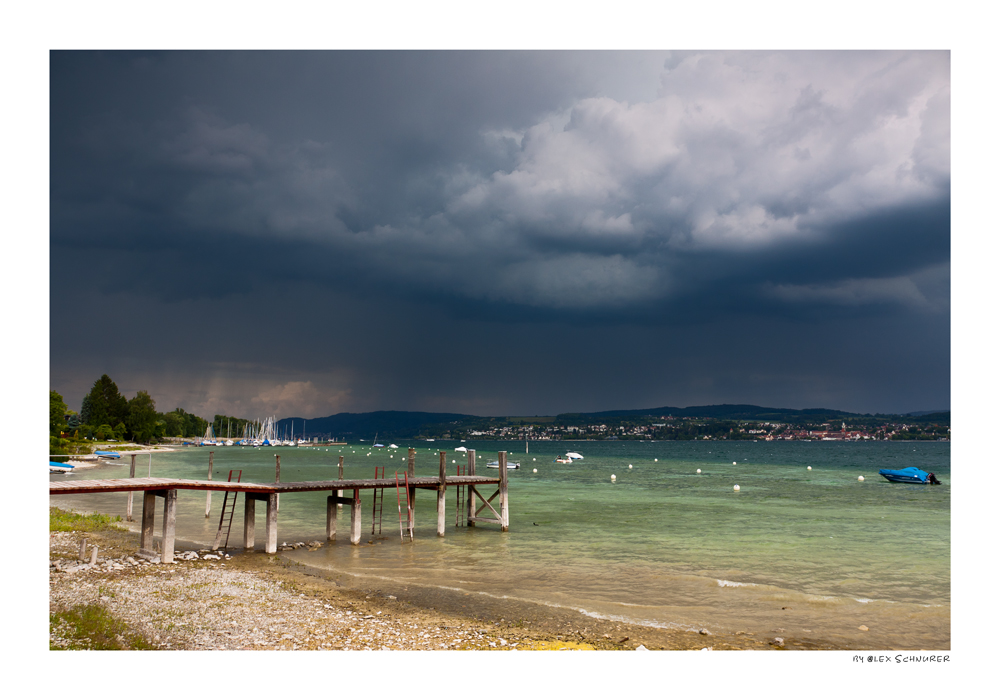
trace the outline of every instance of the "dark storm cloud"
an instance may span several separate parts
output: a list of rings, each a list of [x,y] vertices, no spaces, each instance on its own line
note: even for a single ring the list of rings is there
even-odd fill
[[[727,401],[868,410],[911,410],[947,404],[950,212],[949,67],[947,52],[562,53],[373,52],[195,53],[52,54],[52,270],[104,269],[79,281],[81,298],[152,317],[227,314],[208,350],[192,352],[197,336],[188,326],[171,329],[134,357],[187,358],[187,392],[191,404],[305,414],[381,408],[537,412]],[[143,363],[107,346],[73,362],[53,349],[53,376],[78,387],[117,363],[134,374]],[[885,356],[936,368],[922,395],[880,364]],[[871,354],[863,365],[841,365],[862,339]],[[589,378],[586,390],[557,375],[560,367]],[[518,336],[516,356],[486,340]],[[754,339],[737,350],[727,340],[737,330]],[[260,334],[230,327],[234,314]],[[166,383],[154,370],[143,369],[146,383]],[[480,345],[463,351],[461,328]],[[53,305],[53,331],[68,319]],[[795,360],[777,347],[805,349]]]

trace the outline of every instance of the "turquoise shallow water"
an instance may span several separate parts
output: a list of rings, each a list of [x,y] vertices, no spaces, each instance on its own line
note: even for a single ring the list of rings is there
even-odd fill
[[[308,565],[335,570],[362,582],[419,587],[427,597],[471,594],[566,608],[594,616],[664,627],[793,634],[846,646],[941,649],[950,648],[950,443],[742,442],[557,442],[525,443],[465,442],[479,453],[479,470],[503,448],[523,467],[510,473],[510,532],[500,534],[498,526],[454,527],[454,488],[448,494],[448,533],[437,538],[434,493],[418,491],[414,543],[400,543],[395,493],[386,490],[382,538],[371,537],[371,492],[364,493],[364,534],[374,545],[353,548],[344,539],[314,552],[298,550],[288,555]],[[274,481],[274,453],[280,454],[282,482],[335,478],[338,455],[345,454],[345,477],[372,478],[375,466],[405,470],[406,446],[418,448],[417,475],[437,475],[439,450],[447,450],[449,471],[466,459],[453,442],[398,442],[400,450],[357,445],[344,448],[215,448],[215,479],[224,479],[229,468],[243,468],[243,481]],[[279,542],[324,539],[326,493],[283,495],[279,519]],[[204,493],[180,492],[178,538],[210,543],[216,527],[221,495],[214,496],[214,517],[206,520]],[[152,475],[203,478],[207,475],[208,448],[189,448],[152,457]],[[891,485],[878,475],[878,469],[909,466],[935,472],[942,486]],[[52,498],[53,503],[123,514],[125,495]],[[57,479],[126,476],[127,458],[120,463]],[[564,466],[552,460],[567,449],[582,453],[585,459]],[[138,475],[146,475],[146,458],[139,457]],[[237,544],[239,507],[231,545]]]

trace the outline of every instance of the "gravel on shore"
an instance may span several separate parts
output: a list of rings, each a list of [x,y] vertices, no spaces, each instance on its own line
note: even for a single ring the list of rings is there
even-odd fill
[[[502,611],[485,616],[455,614],[421,607],[379,590],[352,589],[311,572],[281,556],[257,552],[228,554],[179,547],[171,565],[136,557],[139,533],[108,529],[97,532],[50,532],[50,613],[62,612],[97,603],[155,649],[199,650],[507,650],[760,649],[775,648],[766,640],[743,635],[729,639],[590,620],[582,624],[571,618],[546,617],[527,620],[504,619]],[[79,648],[79,642],[57,623],[50,625],[50,648]],[[79,557],[82,538],[89,540],[82,561]],[[94,545],[98,548],[96,562],[91,564]]]

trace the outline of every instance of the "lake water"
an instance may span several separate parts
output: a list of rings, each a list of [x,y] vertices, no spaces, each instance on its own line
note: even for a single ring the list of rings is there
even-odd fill
[[[784,631],[784,635],[850,648],[950,649],[950,444],[945,442],[532,442],[526,455],[524,442],[465,442],[478,453],[479,473],[497,473],[483,467],[504,448],[522,469],[509,471],[510,530],[501,534],[498,526],[454,527],[455,489],[448,491],[448,528],[445,538],[436,537],[435,495],[430,491],[417,491],[415,542],[400,542],[395,490],[386,490],[381,536],[370,536],[372,492],[363,492],[363,545],[353,548],[343,534],[333,546],[285,553],[303,564],[338,572],[356,584],[421,590],[425,601],[472,594],[513,605],[522,602],[662,628],[707,629],[715,633]],[[405,471],[407,446],[417,448],[416,474],[437,476],[439,450],[446,450],[450,475],[467,457],[453,450],[459,442],[398,441],[399,450],[361,445],[312,448],[214,448],[214,479],[225,479],[229,469],[243,469],[243,481],[274,482],[274,453],[281,454],[281,482],[336,478],[338,455],[345,455],[345,478],[372,478],[376,466]],[[325,492],[281,496],[278,543],[325,538]],[[213,517],[206,520],[204,492],[179,492],[177,538],[211,544],[223,495],[213,495]],[[207,474],[208,448],[187,448],[152,456],[152,475],[203,479]],[[51,504],[124,514],[125,494],[51,498]],[[935,472],[942,486],[891,484],[878,475],[878,469],[909,466]],[[127,477],[128,457],[119,462],[53,480]],[[554,457],[569,450],[585,455],[573,464],[555,464]],[[234,519],[231,547],[240,544],[241,503]],[[258,507],[258,549],[263,537],[263,508]],[[148,457],[139,456],[137,475],[146,476]],[[348,509],[339,530],[347,531]]]

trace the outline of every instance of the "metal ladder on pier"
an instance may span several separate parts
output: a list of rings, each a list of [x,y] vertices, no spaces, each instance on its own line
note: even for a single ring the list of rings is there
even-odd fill
[[[456,517],[455,526],[458,527],[462,524],[463,514],[465,513],[466,501],[466,486],[462,484],[456,485]],[[457,475],[462,476],[466,475],[467,467],[463,464],[457,464]]]
[[[382,518],[384,495],[384,488],[377,488],[373,490],[374,495],[372,517],[372,534],[376,534],[376,520],[377,518],[378,534],[382,533]],[[384,467],[375,467],[375,479],[384,478]]]
[[[233,516],[235,511],[238,492],[234,492],[226,491],[218,530],[212,548],[213,552],[217,550],[225,537],[225,543],[221,545],[223,549],[227,549]],[[236,483],[240,482],[242,474],[242,470],[230,470],[228,477],[227,482],[233,482],[233,474],[236,473]]]
[[[398,472],[394,472],[395,477],[399,515],[401,542],[408,536],[411,543],[413,539],[413,512],[412,505],[409,498],[408,474],[404,472],[404,481],[402,495],[400,492],[400,482]],[[404,530],[402,511],[402,504],[404,497],[407,505],[407,523]]]

